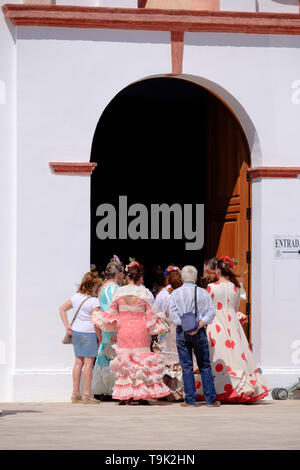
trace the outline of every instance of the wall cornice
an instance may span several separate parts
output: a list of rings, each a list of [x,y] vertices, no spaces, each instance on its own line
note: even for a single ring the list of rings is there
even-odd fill
[[[54,174],[58,174],[81,175],[91,175],[94,169],[97,165],[97,163],[83,162],[49,162],[49,165]]]
[[[55,5],[6,4],[2,6],[5,18],[9,19],[14,25],[34,26],[119,29],[165,31],[198,32],[222,32],[235,33],[300,35],[300,14],[266,13],[215,11],[166,10],[160,9],[126,8],[86,7]]]
[[[253,179],[262,178],[297,178],[300,174],[300,167],[265,167],[261,166],[263,167],[255,167],[248,169],[248,173],[249,173],[253,181]]]

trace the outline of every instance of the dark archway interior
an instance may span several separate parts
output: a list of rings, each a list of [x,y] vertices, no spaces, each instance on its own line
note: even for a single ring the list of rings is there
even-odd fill
[[[157,203],[178,204],[205,204],[206,164],[207,160],[206,145],[207,134],[206,109],[208,101],[212,96],[209,92],[197,85],[187,81],[167,77],[149,79],[134,84],[121,91],[110,103],[101,116],[94,135],[91,154],[91,161],[99,163],[91,177],[91,265],[104,266],[115,253],[126,265],[132,256],[145,266],[145,282],[150,281],[153,266],[159,265],[164,268],[171,263],[181,266],[193,263],[201,272],[204,257],[216,254],[206,252],[206,246],[196,251],[185,249],[186,240],[140,239],[118,239],[119,196],[127,196],[129,206],[136,203],[144,204],[148,210],[150,227],[151,205]],[[96,230],[100,217],[96,215],[97,207],[105,202],[111,204],[116,208],[117,228],[117,239],[98,240]],[[128,222],[135,217],[128,217]]]

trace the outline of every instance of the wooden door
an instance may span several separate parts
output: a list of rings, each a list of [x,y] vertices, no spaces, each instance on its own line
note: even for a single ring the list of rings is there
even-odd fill
[[[250,157],[246,139],[236,118],[226,106],[218,99],[210,93],[207,98],[207,106],[206,111],[207,123],[206,174],[206,182],[205,225],[206,229],[205,238],[205,247],[206,255],[220,257],[226,255],[239,260],[234,268],[236,273],[247,273],[240,279],[247,294],[247,301],[242,300],[238,310],[249,314],[248,325],[244,330],[250,340],[250,303],[246,309],[246,305],[250,300],[250,264],[247,260],[247,252],[250,253],[250,184],[247,180],[247,172],[250,162]]]

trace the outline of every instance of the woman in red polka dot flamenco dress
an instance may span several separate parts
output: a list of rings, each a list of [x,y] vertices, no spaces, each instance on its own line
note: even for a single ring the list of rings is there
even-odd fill
[[[217,270],[219,281],[208,284],[207,288],[216,309],[216,316],[212,324],[207,326],[207,332],[209,339],[211,364],[214,377],[217,399],[224,403],[248,403],[255,402],[265,397],[271,389],[264,381],[256,365],[245,334],[238,317],[237,313],[240,301],[240,285],[233,271],[234,265],[233,260],[228,257],[223,257],[218,262]],[[200,376],[196,376],[197,399],[204,399]]]
[[[151,335],[161,334],[166,331],[166,327],[159,315],[154,312],[149,293],[146,288],[141,286],[143,274],[142,266],[133,261],[126,269],[127,273],[128,285],[118,288],[114,295],[109,309],[105,312],[97,312],[93,314],[93,321],[95,326],[105,331],[117,331],[117,346],[113,346],[117,354],[110,364],[111,371],[116,375],[116,379],[112,395],[113,399],[119,400],[121,404],[148,404],[148,399],[155,399],[164,397],[170,394],[170,390],[163,382],[164,363],[159,355],[150,351],[150,343]]]

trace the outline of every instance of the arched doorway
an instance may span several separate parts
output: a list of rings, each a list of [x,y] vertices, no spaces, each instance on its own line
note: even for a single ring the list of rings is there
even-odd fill
[[[248,219],[250,204],[250,185],[246,177],[250,161],[250,153],[246,137],[237,119],[231,111],[218,97],[199,85],[187,80],[168,77],[156,77],[137,82],[122,90],[108,105],[99,119],[92,144],[91,161],[99,163],[91,178],[91,264],[104,265],[116,253],[126,264],[131,256],[142,262],[146,269],[146,281],[151,283],[151,270],[156,264],[165,267],[171,263],[179,265],[194,264],[201,273],[204,257],[228,255],[238,260],[236,268],[238,272],[250,271],[246,259],[250,244],[250,223]],[[159,234],[153,227],[153,207],[162,204],[175,210],[161,213]],[[204,204],[204,245],[199,249],[201,242],[200,228],[201,223],[200,204]],[[250,272],[242,280],[249,299],[250,291]],[[246,302],[242,302],[241,310],[246,312]],[[162,227],[167,218],[170,226]]]

